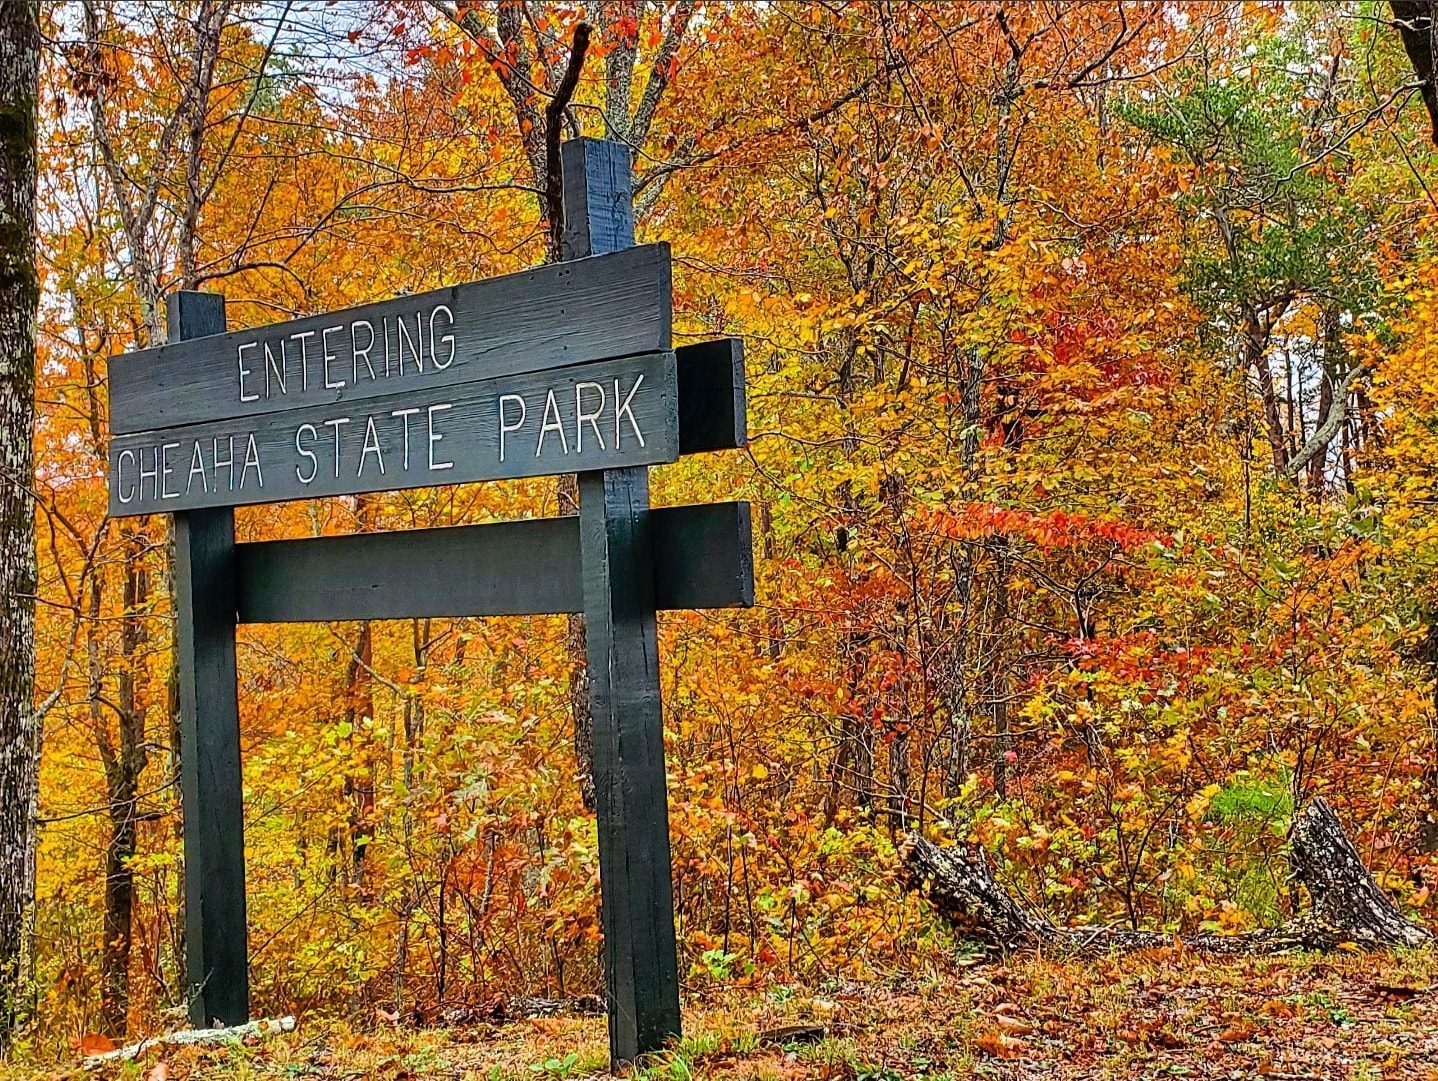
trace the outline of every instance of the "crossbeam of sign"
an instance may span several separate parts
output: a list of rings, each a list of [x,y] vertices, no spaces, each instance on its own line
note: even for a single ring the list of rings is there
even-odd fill
[[[671,349],[670,255],[662,243],[255,329],[182,341],[114,358],[110,364],[114,438],[109,449],[109,511],[121,516],[666,463],[686,452],[743,443],[742,360],[737,340]]]
[[[112,437],[107,476],[111,515],[172,513],[185,860],[186,979],[192,1023],[241,1024],[249,1011],[243,796],[235,644],[238,624],[582,612],[585,617],[611,1057],[614,1066],[657,1049],[681,1030],[655,614],[658,610],[747,606],[755,601],[750,512],[743,502],[650,509],[647,468],[686,454],[746,445],[743,349],[736,338],[672,347],[671,266],[667,245],[633,246],[631,148],[619,143],[579,138],[561,146],[566,261],[525,272],[227,334],[223,297],[184,291],[168,297],[169,344],[111,359]],[[236,544],[232,506],[554,473],[578,473],[579,513],[571,517]]]

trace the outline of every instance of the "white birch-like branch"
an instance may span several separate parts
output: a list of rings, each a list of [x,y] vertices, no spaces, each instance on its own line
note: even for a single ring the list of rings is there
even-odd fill
[[[1363,371],[1363,367],[1359,365],[1349,370],[1335,386],[1328,414],[1303,446],[1284,468],[1283,475],[1290,480],[1295,479],[1315,456],[1326,448],[1339,431],[1345,419],[1348,395],[1353,383]]]
[[[297,1020],[292,1014],[283,1017],[259,1020],[236,1026],[208,1029],[191,1029],[148,1038],[114,1050],[86,1057],[83,1061],[84,1070],[94,1070],[111,1063],[129,1061],[154,1048],[191,1046],[237,1042],[249,1037],[264,1038],[295,1031]]]

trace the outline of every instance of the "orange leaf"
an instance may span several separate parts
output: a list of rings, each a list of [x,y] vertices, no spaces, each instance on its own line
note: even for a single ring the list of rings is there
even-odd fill
[[[1248,1019],[1242,1019],[1235,1021],[1218,1036],[1219,1041],[1226,1043],[1236,1043],[1243,1042],[1253,1037],[1257,1031],[1257,1025]]]
[[[86,1056],[96,1055],[115,1050],[117,1045],[112,1039],[102,1033],[87,1033],[79,1038],[76,1045],[81,1053]]]
[[[975,1043],[979,1050],[992,1057],[1001,1058],[1013,1058],[1021,1055],[1024,1047],[1023,1041],[1011,1036],[996,1028],[989,1028],[978,1036]]]

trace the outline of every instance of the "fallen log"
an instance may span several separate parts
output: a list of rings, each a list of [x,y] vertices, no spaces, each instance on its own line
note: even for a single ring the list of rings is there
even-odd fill
[[[942,848],[915,834],[909,834],[900,850],[903,884],[924,894],[942,917],[964,935],[1001,951],[1037,946],[1079,952],[1122,951],[1170,946],[1178,942],[1200,951],[1222,954],[1275,953],[1298,949],[1321,951],[1345,946],[1372,949],[1431,946],[1434,936],[1425,928],[1405,918],[1367,870],[1333,810],[1322,798],[1315,798],[1295,819],[1289,834],[1289,860],[1293,878],[1305,888],[1311,904],[1308,911],[1275,927],[1231,934],[1177,935],[1112,926],[1065,928],[1019,904],[995,878],[982,850],[959,845]]]
[[[237,1043],[247,1039],[263,1038],[294,1031],[297,1024],[295,1016],[290,1015],[278,1018],[254,1021],[231,1027],[186,1030],[150,1037],[117,1049],[88,1056],[82,1062],[84,1070],[93,1070],[110,1063],[131,1061],[152,1049],[202,1045]]]

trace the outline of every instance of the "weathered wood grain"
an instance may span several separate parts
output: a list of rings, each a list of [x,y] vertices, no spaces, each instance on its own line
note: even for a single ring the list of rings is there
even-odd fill
[[[679,457],[676,360],[670,352],[522,374],[455,387],[422,387],[405,394],[349,404],[360,408],[321,406],[114,437],[109,448],[110,515],[123,516],[549,474],[605,467],[670,462]]]
[[[243,799],[235,647],[236,577],[233,511],[222,508],[192,511],[175,515],[174,591],[180,719],[180,766],[185,862],[186,981],[190,1019],[195,1028],[240,1024],[248,1020],[247,919],[245,889]],[[224,299],[216,294],[180,292],[167,299],[171,339],[218,333],[224,326]]]
[[[682,454],[747,446],[746,394],[743,339],[730,337],[691,344],[677,348],[680,440]]]
[[[112,358],[108,369],[112,430],[121,434],[248,416],[315,404],[358,410],[365,399],[671,349],[671,259],[667,245],[658,244],[602,256],[539,267],[523,272],[257,328],[185,340]],[[265,364],[265,344],[274,364]]]
[[[583,597],[578,517],[568,517],[243,544],[236,545],[239,623],[392,619],[572,613],[582,611]],[[734,502],[653,509],[655,603],[658,610],[745,607],[753,604],[752,529],[748,503]]]
[[[654,537],[646,468],[624,468],[578,474],[580,534],[586,647],[593,732],[593,772],[600,853],[601,903],[611,1060],[613,1068],[659,1049],[681,1029],[656,624]],[[579,138],[562,146],[566,257],[577,258],[633,245],[632,178],[629,147],[621,143]]]

